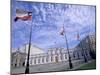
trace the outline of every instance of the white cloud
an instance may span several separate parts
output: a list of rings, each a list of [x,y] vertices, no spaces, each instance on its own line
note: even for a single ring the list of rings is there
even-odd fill
[[[88,33],[85,32],[89,30],[89,28],[90,26],[92,30],[96,30],[92,28],[95,27],[95,7],[89,6],[73,5],[66,5],[56,4],[58,5],[54,4],[55,5],[48,3],[50,4],[42,4],[41,2],[40,6],[34,5],[32,5],[33,11],[34,9],[34,18],[33,18],[34,20],[33,25],[37,25],[33,28],[33,43],[40,46],[41,47],[46,48],[52,46],[53,46],[55,41],[59,42],[59,44],[64,44],[65,41],[63,36],[60,36],[59,32],[63,24],[65,25],[66,32],[67,38],[68,36],[69,43],[75,41],[76,39],[76,37],[77,33],[81,33],[79,34],[83,36],[82,37]],[[24,27],[20,25],[23,24],[29,24],[29,22],[28,21],[23,23],[20,22],[20,20],[17,24],[19,25],[14,26],[17,31],[20,27]],[[21,31],[20,33],[19,31],[20,37],[18,37],[22,40],[25,40],[26,38],[25,34]],[[83,33],[85,34],[80,34]]]

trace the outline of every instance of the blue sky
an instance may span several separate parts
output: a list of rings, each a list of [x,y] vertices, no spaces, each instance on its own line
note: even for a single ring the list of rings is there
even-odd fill
[[[82,40],[82,38],[83,38],[91,32],[95,32],[95,6],[72,5],[68,4],[57,4],[49,3],[25,2],[17,2],[13,1],[12,8],[12,48],[17,48],[22,46],[27,43],[28,43],[29,37],[30,26],[32,23],[33,27],[32,40],[32,44],[45,50],[52,47],[66,47],[65,40],[64,36],[61,36],[59,33],[61,29],[63,24],[65,25],[65,28],[68,41],[69,47],[72,48],[76,46],[79,42],[76,39],[77,33],[79,33]],[[25,21],[19,20],[16,22],[14,22],[14,18],[16,17],[16,9],[22,9],[34,12],[32,14],[32,20],[34,21]],[[56,45],[55,43],[56,41]]]

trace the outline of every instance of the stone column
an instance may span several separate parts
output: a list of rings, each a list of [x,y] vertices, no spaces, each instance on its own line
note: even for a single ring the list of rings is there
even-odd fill
[[[37,64],[37,56],[35,59],[36,63],[34,64]]]
[[[60,56],[62,55],[58,54],[58,61],[62,61],[61,60]]]
[[[20,65],[20,56],[18,54],[17,59],[17,65],[15,66],[19,67]]]
[[[46,57],[46,63],[49,63],[49,59],[47,54]]]
[[[63,61],[66,61],[65,54],[63,54]]]
[[[25,67],[27,63],[27,57],[25,57]]]
[[[36,57],[36,64],[38,64],[38,57]]]
[[[42,58],[42,64],[44,64],[44,55]]]
[[[53,58],[50,54],[49,57],[49,63],[51,63],[53,59],[51,58]]]
[[[40,57],[40,64],[42,64],[42,57]]]
[[[34,57],[32,60],[32,65],[34,65]]]
[[[46,56],[44,56],[44,63],[48,63],[46,61]]]
[[[34,57],[34,65],[36,65],[36,57]]]

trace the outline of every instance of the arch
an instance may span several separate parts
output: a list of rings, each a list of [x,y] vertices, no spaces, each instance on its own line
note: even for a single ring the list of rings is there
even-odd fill
[[[55,56],[55,62],[58,62],[58,56]]]
[[[25,62],[23,62],[22,64],[23,68],[25,66]]]
[[[65,59],[67,59],[67,54],[65,54]]]

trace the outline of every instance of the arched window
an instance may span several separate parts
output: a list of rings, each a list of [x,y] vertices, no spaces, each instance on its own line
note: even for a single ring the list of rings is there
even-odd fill
[[[44,56],[42,59],[42,63],[44,63]]]
[[[32,65],[32,57],[30,60],[30,65]]]
[[[61,53],[60,58],[62,61],[62,55]]]
[[[36,59],[34,59],[34,64],[36,64]]]
[[[51,61],[53,61],[53,57],[51,55]]]
[[[73,53],[73,57],[75,58],[75,53]]]
[[[46,58],[46,62],[48,62],[48,55]]]
[[[17,66],[16,62],[15,64],[15,68]]]
[[[40,58],[38,58],[38,63],[40,63]]]
[[[67,55],[65,53],[65,59],[67,59]]]
[[[55,59],[55,62],[58,62],[58,57],[56,55]]]
[[[22,64],[23,68],[25,66],[25,62],[23,62]]]

